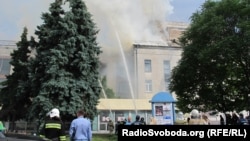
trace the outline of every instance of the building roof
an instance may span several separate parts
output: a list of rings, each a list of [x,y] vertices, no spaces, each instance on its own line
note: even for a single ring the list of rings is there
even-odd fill
[[[151,106],[150,99],[99,99],[99,104],[97,105],[97,109],[100,110],[151,110]]]
[[[8,40],[0,40],[0,48],[14,49],[16,48],[16,41]]]
[[[175,101],[171,94],[167,92],[160,92],[156,94],[155,94],[150,102],[175,102]]]
[[[164,46],[165,47],[169,45],[165,42],[161,41],[134,41],[133,45],[134,43],[134,45],[147,46]]]

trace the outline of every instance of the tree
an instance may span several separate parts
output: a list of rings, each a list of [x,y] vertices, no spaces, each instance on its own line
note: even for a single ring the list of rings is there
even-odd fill
[[[79,96],[82,103],[78,103],[78,99],[72,99],[75,103],[73,111],[75,111],[81,108],[85,111],[86,115],[91,119],[92,119],[97,115],[97,111],[96,107],[98,103],[100,92],[101,94],[101,88],[98,81],[99,79],[99,64],[100,64],[98,55],[101,53],[100,47],[98,45],[97,41],[97,37],[98,31],[96,25],[93,21],[92,16],[87,10],[85,3],[81,0],[69,0],[70,10],[65,16],[65,21],[73,21],[68,23],[69,27],[65,29],[71,34],[66,41],[65,39],[64,42],[67,45],[71,43],[72,46],[69,52],[70,67],[69,71],[74,75],[75,85],[71,87],[75,91],[74,93],[79,95],[76,98]],[[71,29],[75,27],[75,31]],[[74,25],[71,28],[70,25]],[[71,114],[75,115],[75,112]]]
[[[1,93],[0,102],[2,107],[1,110],[1,119],[6,120],[15,121],[21,119],[26,119],[26,114],[29,109],[31,103],[29,89],[27,81],[28,79],[28,69],[30,49],[29,50],[30,43],[27,38],[27,35],[28,29],[25,27],[21,36],[21,41],[20,41],[16,44],[17,46],[17,50],[14,50],[11,54],[11,59],[10,64],[12,65],[13,69],[13,73],[7,76],[6,78],[7,78],[3,83],[3,87],[0,92]]]
[[[69,11],[65,11],[62,7],[63,1],[57,0],[50,5],[49,12],[42,14],[43,24],[39,26],[35,33],[38,37],[39,41],[37,42],[36,49],[37,54],[32,64],[31,72],[30,76],[32,88],[33,99],[32,107],[30,113],[30,119],[37,119],[42,120],[47,112],[51,109],[55,107],[59,109],[64,120],[70,120],[74,117],[77,110],[84,109],[89,118],[93,119],[97,113],[96,106],[98,103],[99,95],[101,91],[98,81],[99,71],[99,63],[98,56],[101,52],[96,40],[96,36],[98,32],[85,5],[81,0],[67,0],[69,3]]]
[[[179,40],[183,49],[183,53],[178,65],[173,69],[171,78],[170,87],[171,92],[175,92],[177,96],[177,106],[184,112],[189,112],[194,108],[204,111],[210,110],[227,111],[248,109],[248,95],[250,92],[250,48],[249,50],[250,25],[249,18],[250,6],[246,0],[222,0],[220,1],[206,1],[202,6],[201,11],[198,11],[192,15],[190,27],[185,31],[183,35]]]

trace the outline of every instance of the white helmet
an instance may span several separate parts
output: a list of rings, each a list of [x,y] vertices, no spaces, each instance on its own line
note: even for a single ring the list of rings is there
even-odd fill
[[[197,109],[193,109],[191,112],[191,117],[194,118],[198,118],[199,116],[199,111]]]
[[[59,119],[60,115],[59,109],[55,108],[53,108],[50,112],[50,118],[54,117],[58,117]]]

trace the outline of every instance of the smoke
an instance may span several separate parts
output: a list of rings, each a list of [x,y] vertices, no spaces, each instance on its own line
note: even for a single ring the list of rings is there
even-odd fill
[[[92,13],[95,20],[98,26],[102,30],[109,28],[111,32],[115,30],[118,32],[123,44],[130,44],[136,41],[153,41],[166,40],[161,37],[164,36],[162,32],[162,26],[158,24],[163,24],[166,20],[167,16],[173,12],[173,8],[170,3],[171,0],[110,0],[106,1],[102,0],[85,0],[86,4],[89,9],[90,13]],[[100,40],[106,40],[101,38]],[[100,32],[105,32],[104,30]],[[107,33],[102,33],[105,34]]]
[[[173,0],[83,0],[86,4],[89,12],[93,15],[93,19],[96,24],[99,31],[98,38],[98,42],[101,47],[103,52],[100,57],[101,61],[107,63],[103,66],[108,66],[106,71],[107,76],[120,75],[124,78],[124,74],[119,73],[119,71],[123,69],[124,65],[122,62],[119,46],[123,47],[124,51],[131,51],[132,45],[135,42],[161,41],[165,42],[167,37],[166,36],[163,23],[164,24],[168,16],[173,13],[173,8],[170,3]],[[37,26],[41,25],[43,21],[41,18],[42,13],[50,11],[49,10],[50,3],[54,2],[54,0],[7,0],[2,4],[0,6],[0,18],[5,20],[0,20],[0,37],[2,40],[7,39],[18,41],[23,31],[24,26],[28,28],[28,33],[30,36],[34,36],[34,32],[37,28]],[[132,59],[133,55],[126,53],[126,58]],[[111,70],[117,70],[118,72],[114,74]],[[117,83],[113,81],[114,85]],[[117,42],[119,38],[120,42]]]
[[[105,42],[102,37],[105,35],[112,36],[113,33],[108,31],[116,30],[118,31],[123,43],[130,43],[136,41],[140,41],[159,40],[160,31],[155,24],[158,23],[164,23],[167,16],[173,13],[173,8],[169,2],[173,0],[83,0],[86,4],[89,11],[93,16],[102,35],[99,36],[101,41]],[[48,6],[54,1],[48,0],[21,0],[13,0],[11,1],[5,1],[0,7],[1,19],[5,19],[0,22],[0,35],[1,39],[6,39],[19,40],[24,27],[26,26],[30,35],[33,35],[36,27],[42,23],[41,14],[44,12],[48,12]],[[17,32],[16,34],[12,32]]]
[[[85,0],[88,10],[93,16],[94,21],[97,25],[97,28],[100,29],[98,36],[98,39],[103,51],[100,58],[101,62],[105,62],[106,69],[101,70],[102,75],[106,75],[109,86],[112,86],[118,96],[125,97],[129,96],[128,90],[130,89],[128,85],[130,83],[126,75],[126,69],[128,70],[130,75],[130,79],[134,78],[133,73],[134,70],[132,45],[136,42],[160,42],[167,43],[167,39],[168,39],[164,25],[168,16],[173,13],[173,8],[170,4],[171,0],[104,0]],[[121,46],[124,52],[126,61],[125,62],[120,49]],[[125,65],[124,62],[130,63]]]
[[[27,0],[13,0],[9,1],[7,0],[0,5],[0,16],[2,20],[1,19],[0,26],[0,38],[2,39],[19,41],[24,27],[27,27],[29,35],[34,35],[34,31],[36,28],[36,26],[41,24],[42,20],[41,21],[41,16],[42,12],[47,12],[48,10],[49,5],[51,2],[51,0],[31,0],[33,1]]]
[[[117,58],[117,55],[120,56],[118,52],[117,54],[119,44],[116,39],[119,38],[125,52],[131,50],[132,44],[136,42],[166,42],[166,35],[165,30],[163,25],[166,21],[166,19],[169,15],[173,13],[173,6],[170,4],[171,0],[106,0],[84,0],[87,6],[88,10],[93,16],[94,22],[96,23],[99,30],[98,40],[101,45],[104,52],[105,57],[101,58],[106,62],[115,61],[111,58]],[[115,33],[117,32],[119,37]]]

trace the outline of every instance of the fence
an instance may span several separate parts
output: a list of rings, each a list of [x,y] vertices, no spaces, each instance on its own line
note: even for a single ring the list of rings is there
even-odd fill
[[[3,120],[3,123],[6,129],[6,132],[11,133],[28,134],[37,134],[39,130],[39,124],[36,122],[28,122],[24,121],[8,122],[4,122]],[[65,121],[64,126],[66,130],[67,131],[68,131],[70,124],[70,122],[66,122]]]

